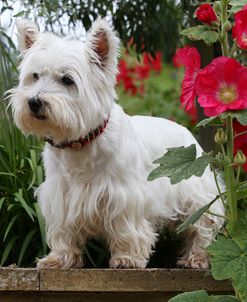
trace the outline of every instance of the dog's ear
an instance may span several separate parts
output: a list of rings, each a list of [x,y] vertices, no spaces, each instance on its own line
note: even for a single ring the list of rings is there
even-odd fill
[[[93,23],[86,42],[86,48],[89,58],[92,63],[96,64],[100,67],[105,68],[109,67],[113,64],[117,65],[117,60],[119,52],[119,40],[116,35],[107,22],[103,19],[98,19]]]
[[[39,30],[37,25],[30,21],[25,19],[21,19],[23,20],[18,20],[16,23],[18,33],[17,34],[19,45],[20,50],[23,52],[31,47],[33,44],[37,39],[39,34]]]

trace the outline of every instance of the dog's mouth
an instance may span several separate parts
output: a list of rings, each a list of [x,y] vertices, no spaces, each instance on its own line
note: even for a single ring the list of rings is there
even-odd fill
[[[33,117],[39,120],[45,120],[48,118],[44,115],[40,114],[32,114]]]

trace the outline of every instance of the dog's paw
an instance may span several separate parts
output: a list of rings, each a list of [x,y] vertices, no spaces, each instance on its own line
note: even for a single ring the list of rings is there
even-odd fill
[[[177,266],[183,267],[186,268],[202,269],[206,269],[209,268],[210,265],[209,258],[207,255],[195,255],[187,258],[181,258],[181,259],[177,261]]]
[[[145,268],[147,264],[147,261],[145,260],[140,260],[132,259],[131,257],[127,257],[123,256],[124,257],[112,257],[110,260],[110,268]]]
[[[73,258],[69,258],[65,256],[51,254],[41,259],[37,262],[37,267],[40,268],[79,268],[83,267],[84,264],[82,259],[81,256],[74,256]]]

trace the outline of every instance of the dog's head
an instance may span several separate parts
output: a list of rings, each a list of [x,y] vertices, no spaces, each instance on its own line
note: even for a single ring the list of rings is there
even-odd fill
[[[62,38],[50,33],[40,33],[37,26],[28,20],[22,20],[17,23],[18,37],[22,60],[20,67],[19,85],[10,91],[10,103],[12,107],[15,122],[25,135],[33,134],[43,137],[50,137],[57,143],[67,140],[75,140],[85,135],[104,121],[108,116],[115,98],[115,82],[117,70],[117,61],[119,40],[104,19],[95,21],[85,43],[79,41]]]

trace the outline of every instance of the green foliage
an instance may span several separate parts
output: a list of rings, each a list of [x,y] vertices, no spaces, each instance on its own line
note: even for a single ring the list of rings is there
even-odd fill
[[[188,37],[189,39],[197,41],[199,40],[203,40],[206,44],[210,45],[218,41],[219,39],[219,33],[204,26],[200,25],[192,27],[183,30],[181,33],[182,34]]]
[[[233,286],[239,297],[241,301],[247,301],[247,245],[244,240],[238,241],[236,231],[233,239],[219,236],[216,241],[211,244],[208,248],[208,250],[211,256],[211,263],[212,267],[211,270],[214,278],[217,280],[231,279],[233,283]],[[246,235],[247,232],[247,227],[245,225],[244,231]]]
[[[229,3],[230,7],[231,5],[231,9],[230,11],[231,13],[235,13],[240,10],[241,10],[244,5],[247,4],[247,0],[231,0]]]
[[[40,243],[45,241],[45,234],[43,218],[40,216],[38,207],[33,196],[34,188],[38,186],[43,180],[43,173],[39,154],[41,149],[36,139],[30,138],[25,138],[14,125],[10,114],[3,99],[4,92],[13,86],[16,81],[17,75],[17,71],[14,58],[16,55],[15,48],[11,40],[1,28],[0,35],[0,77],[1,81],[0,86],[0,95],[1,99],[0,104],[0,210],[0,265],[15,263],[19,265],[29,265],[33,263],[35,258],[46,253],[47,249],[45,244],[41,245]]]
[[[208,211],[212,204],[216,202],[220,197],[221,196],[216,196],[211,202],[199,209],[185,220],[176,230],[178,234],[182,232],[188,228],[192,225],[196,223],[204,213]]]
[[[148,51],[153,54],[158,50],[162,50],[166,58],[170,58],[174,52],[178,43],[179,35],[179,25],[182,19],[181,5],[176,0],[138,0],[134,1],[126,0],[118,0],[117,2],[106,0],[93,0],[89,1],[79,0],[73,0],[69,1],[65,0],[60,0],[50,1],[46,0],[42,1],[24,0],[22,2],[25,9],[17,15],[26,15],[35,14],[35,18],[45,20],[46,26],[54,30],[59,29],[63,29],[64,20],[67,19],[66,30],[68,26],[72,32],[77,24],[82,24],[87,30],[91,27],[92,21],[101,16],[103,17],[111,15],[114,28],[117,30],[122,41],[126,47],[133,47],[138,54]],[[4,1],[3,9],[11,9],[14,1]]]
[[[210,154],[204,154],[196,159],[196,147],[194,143],[188,147],[183,147],[169,148],[167,152],[162,157],[158,159],[153,162],[155,164],[160,164],[160,166],[156,168],[152,171],[148,177],[148,180],[153,180],[160,177],[165,176],[169,177],[171,184],[175,184],[180,182],[182,180],[187,179],[193,176],[201,177],[209,163],[212,162],[213,158]]]
[[[169,119],[174,120],[188,128],[192,129],[192,123],[189,117],[180,106],[179,99],[180,90],[181,84],[182,70],[178,69],[174,69],[171,65],[163,64],[162,71],[159,73],[152,72],[150,77],[144,81],[144,93],[142,94],[131,95],[125,92],[120,84],[117,88],[117,91],[119,96],[118,103],[123,107],[124,111],[131,115],[149,115],[168,118]],[[134,54],[130,59],[133,65],[137,64]]]
[[[228,117],[236,118],[239,123],[245,126],[247,125],[247,110],[244,110],[240,111],[227,111],[221,114],[221,116],[224,120],[225,119]]]
[[[218,120],[218,117],[208,117],[210,118],[206,118],[200,121],[196,126],[197,127],[205,127],[214,121],[214,123],[217,118]]]
[[[221,296],[209,296],[205,290],[197,290],[199,291],[188,292],[178,295],[169,300],[169,302],[238,302],[239,300],[233,296],[219,295]]]

